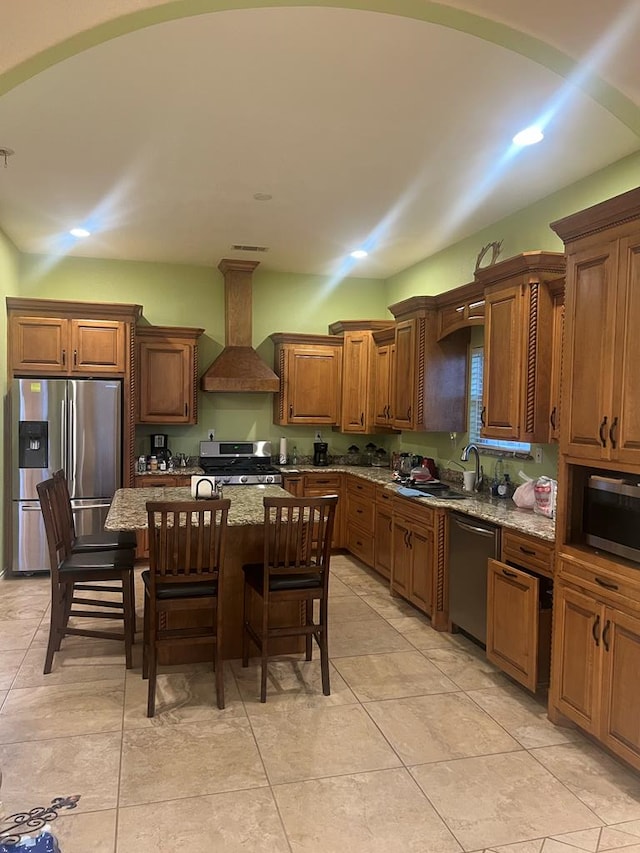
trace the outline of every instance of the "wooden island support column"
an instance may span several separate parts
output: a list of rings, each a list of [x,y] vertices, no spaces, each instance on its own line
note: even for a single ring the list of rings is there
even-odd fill
[[[225,659],[241,658],[243,593],[244,583],[242,565],[251,562],[262,562],[264,541],[263,528],[264,511],[263,497],[290,497],[289,493],[278,486],[239,485],[226,488],[224,496],[231,499],[228,521],[224,568],[223,595],[223,634],[222,651]],[[180,501],[191,500],[190,489],[182,487],[149,487],[151,488],[119,489],[115,495],[104,526],[109,530],[147,530],[146,502],[151,501]],[[160,659],[160,663],[167,664],[212,660],[212,649],[205,645],[196,645],[191,649],[168,649]],[[276,624],[295,624],[301,617],[299,603],[293,602],[274,606],[273,615]],[[272,654],[294,653],[303,650],[301,638],[284,638],[270,643]],[[205,615],[198,611],[187,611],[176,615],[175,627],[186,627]]]

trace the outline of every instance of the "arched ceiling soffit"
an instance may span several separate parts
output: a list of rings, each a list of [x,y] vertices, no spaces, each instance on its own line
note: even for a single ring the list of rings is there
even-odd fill
[[[34,53],[19,60],[11,67],[3,68],[0,58],[0,95],[55,64],[92,47],[136,30],[177,19],[214,12],[275,7],[324,7],[377,12],[437,24],[478,37],[524,56],[578,85],[583,91],[635,133],[640,135],[640,108],[622,92],[597,75],[587,73],[566,53],[545,41],[500,22],[467,11],[427,0],[342,0],[338,3],[318,0],[177,0],[167,3],[156,3],[151,0],[121,0],[109,4],[106,11],[103,4],[99,4],[97,13],[83,2],[79,4],[79,15],[67,10],[68,19],[62,28],[68,33],[75,25],[76,31],[45,47],[34,42],[32,46]],[[31,37],[49,38],[46,25],[41,32],[37,27],[30,27]],[[3,50],[4,57],[11,56],[11,50]],[[96,20],[98,14],[103,14],[103,20]],[[48,4],[42,7],[45,15]],[[107,17],[110,9],[114,17]]]

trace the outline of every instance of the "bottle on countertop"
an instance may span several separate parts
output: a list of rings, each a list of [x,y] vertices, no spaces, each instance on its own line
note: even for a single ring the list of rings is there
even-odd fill
[[[147,463],[146,456],[142,455],[138,459],[138,464],[137,468],[138,472],[142,474],[146,472],[147,468]]]
[[[294,444],[293,448],[291,460],[291,464],[293,465],[297,465],[298,461],[297,454],[297,448]]]
[[[158,464],[157,457],[152,455],[150,459],[150,470],[153,471],[157,471],[158,469]]]

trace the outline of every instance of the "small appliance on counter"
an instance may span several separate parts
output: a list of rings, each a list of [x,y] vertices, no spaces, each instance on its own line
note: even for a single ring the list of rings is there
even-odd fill
[[[319,467],[328,466],[328,446],[327,442],[317,441],[314,444],[313,465]]]
[[[168,434],[150,434],[150,456],[156,458],[158,462],[163,462],[168,463],[171,457],[171,453],[168,447]]]

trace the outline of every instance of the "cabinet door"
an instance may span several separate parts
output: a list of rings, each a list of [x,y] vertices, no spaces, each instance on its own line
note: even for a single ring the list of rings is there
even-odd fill
[[[411,530],[410,522],[398,516],[393,516],[392,543],[391,589],[407,599],[409,594],[411,570],[411,553],[409,547],[409,537]]]
[[[70,370],[74,373],[104,374],[124,373],[126,356],[125,351],[125,322],[110,320],[87,320],[71,319],[70,323],[71,335],[71,357]]]
[[[564,320],[565,314],[564,291],[554,296],[553,307],[552,352],[552,357],[550,381],[549,433],[549,443],[557,443],[560,439],[560,411],[561,379],[564,331]]]
[[[376,503],[375,519],[374,568],[387,579],[391,579],[392,545],[392,530],[393,532],[391,499],[387,503]]]
[[[638,675],[640,671],[640,619],[620,612],[612,608],[605,608],[602,635],[603,675],[603,699],[601,739],[611,750],[638,768],[640,758],[640,717],[638,713]]]
[[[283,477],[283,488],[292,495],[298,497],[302,497],[304,493],[303,483],[303,479],[301,475],[284,474]]]
[[[138,423],[194,423],[191,402],[192,382],[192,348],[186,344],[166,342],[145,342],[139,344],[138,353],[139,382]]]
[[[486,295],[485,316],[483,390],[483,423],[481,434],[486,438],[507,440],[518,440],[520,433],[520,403],[521,395],[523,315],[523,296],[521,285],[512,286],[490,291]]]
[[[538,664],[539,622],[538,615],[539,583],[537,578],[495,560],[489,560],[487,582],[487,631],[486,650],[487,658],[509,675],[534,693],[538,682]]]
[[[287,369],[288,381],[286,390],[287,406],[287,424],[316,424],[338,425],[341,378],[341,350],[337,347],[322,345],[293,345],[287,349]]]
[[[393,426],[398,429],[405,430],[415,430],[416,408],[415,400],[416,370],[416,326],[414,320],[408,320],[397,323],[395,333],[395,365],[393,385],[392,389],[393,393]]]
[[[342,432],[363,433],[368,432],[370,425],[369,401],[370,367],[370,350],[372,342],[371,333],[366,331],[346,333],[344,337],[343,352],[341,423]]]
[[[31,317],[11,316],[9,330],[11,345],[10,352],[11,368],[14,373],[54,373],[58,374],[67,372],[69,363],[68,342],[68,320],[48,317]]]
[[[342,546],[344,521],[343,520],[344,515],[342,478],[340,474],[306,474],[304,480],[303,493],[305,497],[323,496],[329,494],[339,494],[339,500],[336,510],[332,540],[332,548],[338,548]]]
[[[375,378],[374,393],[374,421],[376,426],[388,427],[392,419],[391,404],[391,385],[392,379],[393,357],[395,346],[391,344],[376,347],[374,355],[375,363],[374,374]]]
[[[410,579],[409,600],[425,613],[431,615],[433,607],[433,565],[435,546],[433,530],[412,524],[408,538],[408,544],[410,555]]]
[[[569,256],[567,272],[565,330],[565,344],[563,356],[561,452],[576,457],[595,459],[608,458],[610,449],[608,435],[612,419],[612,387],[614,379],[613,348],[615,321],[617,266],[617,247],[615,242],[611,242]]]
[[[589,732],[597,735],[600,727],[599,708],[601,658],[600,652],[603,624],[602,606],[589,596],[569,588],[560,583],[556,587],[554,598],[553,664],[553,701],[560,712]]]
[[[610,426],[608,436],[612,458],[627,463],[640,464],[640,402],[638,398],[638,367],[640,360],[640,237],[636,235],[635,239],[628,238],[621,241],[619,254],[620,262],[620,282],[618,290],[618,304],[616,338],[613,366],[615,383]]]

